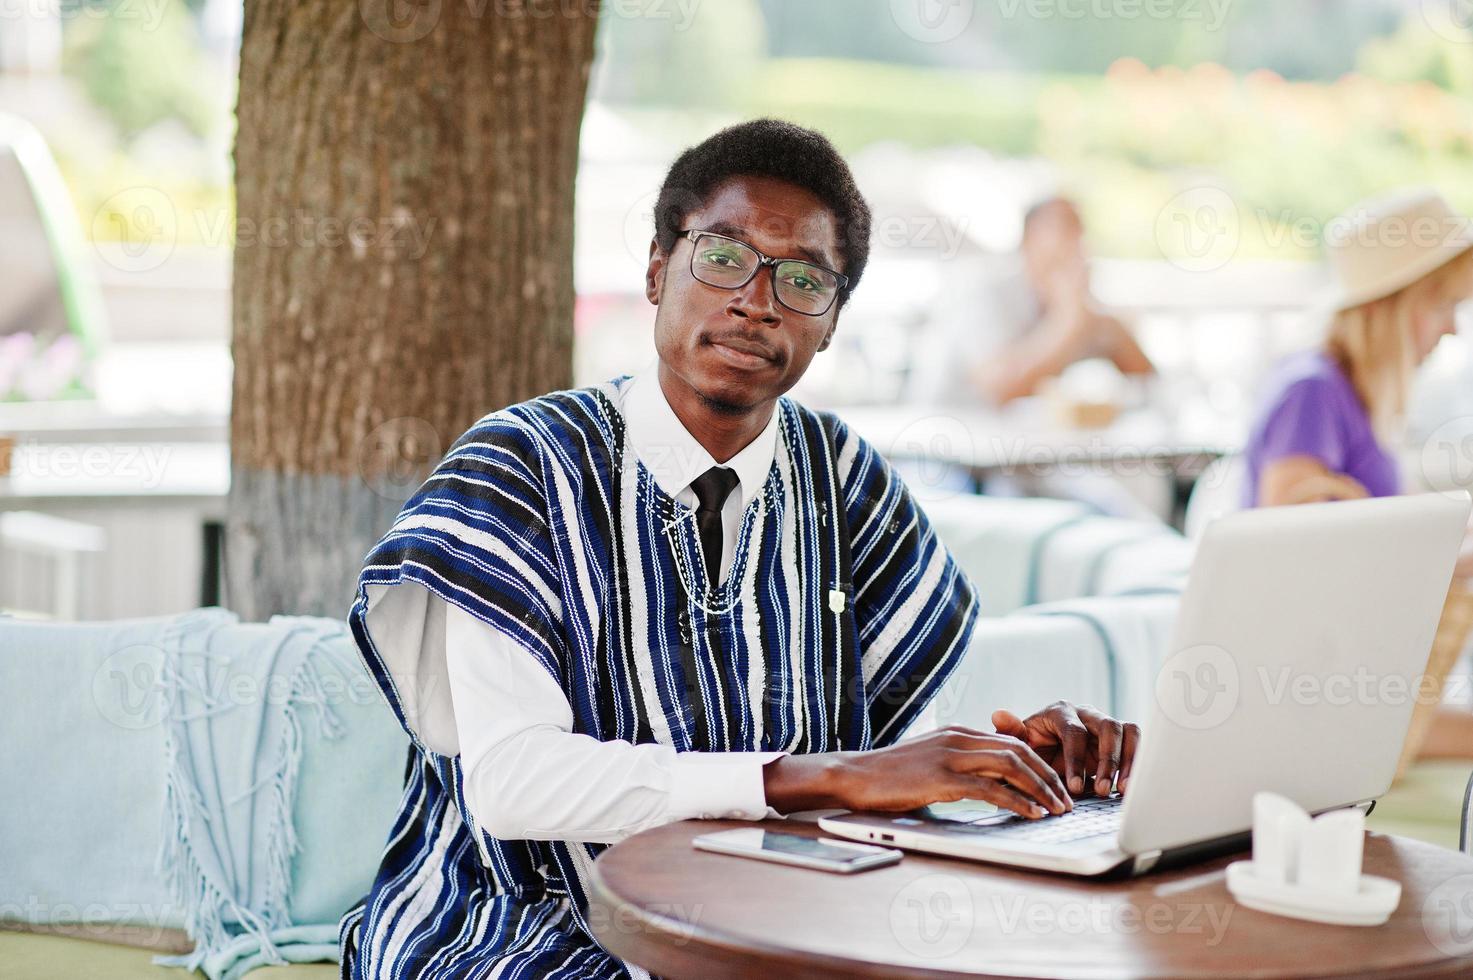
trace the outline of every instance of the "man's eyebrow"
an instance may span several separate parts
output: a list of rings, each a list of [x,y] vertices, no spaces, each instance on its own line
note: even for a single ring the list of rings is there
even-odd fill
[[[726,221],[719,221],[705,227],[702,230],[747,242],[750,242],[749,232],[745,228]],[[797,256],[817,265],[827,268],[835,269],[834,260],[816,254],[799,244],[797,248]],[[784,255],[777,258],[789,258],[794,257]]]

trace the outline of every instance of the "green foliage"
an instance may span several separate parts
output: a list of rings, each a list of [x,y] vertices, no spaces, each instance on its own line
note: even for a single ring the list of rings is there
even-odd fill
[[[733,108],[747,115],[774,114],[820,129],[843,148],[854,149],[873,142],[892,140],[920,147],[968,142],[1013,155],[1029,152],[1039,139],[1036,104],[1045,79],[977,73],[917,69],[903,66],[844,61],[786,59],[773,61],[754,75]],[[1080,85],[1098,84],[1098,80],[1078,79]]]
[[[211,124],[211,103],[199,85],[206,71],[198,50],[198,37],[188,8],[182,0],[160,0],[154,4],[124,3],[101,9],[90,7],[67,22],[62,70],[77,80],[93,103],[107,113],[127,140],[163,119],[178,118],[197,136],[206,133]]]
[[[1008,156],[1047,158],[1081,201],[1101,255],[1159,257],[1153,224],[1163,207],[1184,187],[1211,185],[1226,190],[1240,213],[1243,257],[1310,258],[1317,254],[1322,226],[1356,200],[1396,185],[1426,182],[1440,186],[1456,204],[1473,213],[1473,187],[1465,178],[1473,159],[1473,102],[1425,81],[1399,82],[1351,74],[1331,84],[1289,81],[1264,70],[1241,76],[1215,64],[1151,69],[1137,61],[1118,61],[1105,76],[1040,75],[927,69],[898,65],[808,59],[770,61],[732,110],[741,115],[774,114],[822,129],[848,153],[875,142],[896,141],[918,147],[974,145]]]
[[[1473,95],[1473,33],[1452,23],[1440,24],[1438,31],[1429,31],[1426,25],[1409,19],[1394,35],[1369,41],[1359,53],[1358,68],[1367,75],[1390,82],[1427,82],[1447,90],[1465,95]],[[1461,34],[1461,40],[1453,39]]]
[[[767,57],[764,20],[755,0],[721,0],[720,4],[675,3],[607,5],[602,11],[599,27],[597,65],[601,75],[594,84],[606,99],[619,102],[697,108],[728,108],[761,70]]]

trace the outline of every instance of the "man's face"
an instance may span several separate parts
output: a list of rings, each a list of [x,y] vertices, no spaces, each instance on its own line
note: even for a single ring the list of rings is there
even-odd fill
[[[820,316],[805,315],[782,306],[774,296],[771,266],[765,266],[745,286],[732,290],[699,282],[691,273],[692,241],[681,237],[667,256],[652,243],[646,286],[647,298],[656,305],[655,344],[663,368],[709,406],[739,415],[786,392],[802,377],[815,353],[827,347],[836,325],[838,302]],[[741,240],[774,259],[799,258],[844,274],[839,255],[837,220],[813,193],[789,183],[765,177],[737,177],[717,186],[703,206],[687,213],[681,227],[712,232]]]

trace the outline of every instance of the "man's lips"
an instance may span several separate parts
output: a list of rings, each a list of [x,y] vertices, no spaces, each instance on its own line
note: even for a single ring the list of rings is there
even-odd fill
[[[708,342],[715,352],[724,359],[739,366],[756,366],[774,362],[776,358],[774,352],[768,347],[743,338],[717,338]]]

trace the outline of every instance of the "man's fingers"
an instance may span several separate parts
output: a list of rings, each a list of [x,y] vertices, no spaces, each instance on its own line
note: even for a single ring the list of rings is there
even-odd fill
[[[1084,792],[1084,781],[1088,768],[1089,732],[1082,722],[1073,706],[1065,702],[1048,711],[1046,716],[1056,730],[1062,749],[1067,787],[1071,793],[1078,795]]]
[[[1000,733],[1006,734],[1025,739],[1026,727],[1023,721],[1016,715],[1006,710],[1001,709],[993,712],[991,719],[995,729]]]
[[[985,777],[975,777],[967,782],[966,795],[971,798],[981,799],[1030,819],[1037,819],[1046,815],[1047,811],[1041,806],[1024,795],[993,779]]]
[[[1072,800],[1060,775],[1024,741],[1018,754],[1019,758],[1036,774],[1060,803],[1065,811],[1074,809]]]
[[[998,749],[1001,741],[1001,751],[1013,753],[1039,777],[1065,811],[1073,808],[1072,800],[1060,776],[1031,746],[1025,738],[1002,731],[994,732],[981,732],[960,726],[951,726],[950,731],[979,739],[976,743],[956,747],[969,751],[982,751]],[[994,714],[994,721],[1006,721],[1008,717],[1017,718],[1001,711]]]
[[[1052,788],[1053,780],[1046,780],[1026,757],[1032,751],[1020,743],[1013,749],[959,750],[952,768],[972,775],[990,777],[1007,783],[1051,812],[1057,814],[1065,812],[1069,807],[1067,795]]]
[[[1121,722],[1087,706],[1082,706],[1076,710],[1080,718],[1095,739],[1097,760],[1094,771],[1094,788],[1096,795],[1103,797],[1109,795],[1116,773],[1120,770],[1124,736],[1124,730]]]
[[[1072,808],[1072,803],[1059,780],[1026,744],[1019,743],[1012,751],[1005,749],[991,751],[998,768],[994,775],[1044,806],[1048,811],[1057,814],[1065,812]]]
[[[1139,743],[1140,733],[1140,727],[1133,723],[1125,723],[1119,784],[1121,791],[1124,792],[1130,776],[1137,747]]]

